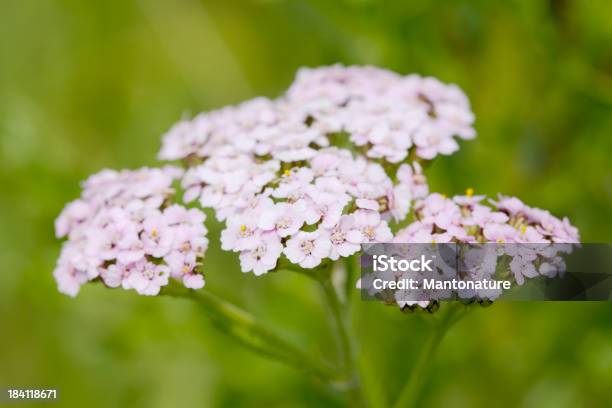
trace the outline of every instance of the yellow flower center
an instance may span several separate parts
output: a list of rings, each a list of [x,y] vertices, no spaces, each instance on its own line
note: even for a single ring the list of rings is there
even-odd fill
[[[245,232],[247,230],[247,226],[243,224],[243,225],[240,226],[240,230],[241,232]]]
[[[465,192],[466,196],[471,198],[472,197],[474,193],[474,189],[472,188],[467,188]]]
[[[287,177],[291,175],[291,171],[289,169],[285,169],[287,170],[284,170],[283,175]]]

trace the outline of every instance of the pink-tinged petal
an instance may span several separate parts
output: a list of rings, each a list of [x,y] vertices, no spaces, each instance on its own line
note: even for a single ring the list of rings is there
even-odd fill
[[[374,211],[378,211],[380,206],[378,202],[376,200],[360,198],[356,200],[356,203],[357,207]]]
[[[303,261],[306,256],[298,247],[292,246],[287,246],[284,250],[283,252],[292,263],[298,264]]]
[[[266,211],[261,214],[259,220],[258,218],[257,226],[261,229],[265,231],[273,230],[275,228],[275,224],[277,216],[276,210],[272,209],[267,211]]]
[[[132,263],[137,262],[143,259],[145,254],[143,250],[136,250],[132,251],[120,251],[117,256],[117,260],[121,263],[124,264],[128,264]]]
[[[358,230],[351,230],[346,233],[346,240],[354,244],[359,244],[364,242],[364,238],[362,233]]]
[[[323,239],[325,240],[318,240],[316,243],[314,248],[312,252],[312,255],[322,259],[328,257],[330,253],[332,245],[330,241],[327,239]]]
[[[185,203],[189,203],[195,200],[200,196],[202,189],[200,186],[194,186],[196,187],[192,187],[185,191],[184,196],[183,194],[183,199]]]
[[[185,287],[193,289],[199,289],[203,287],[205,283],[203,276],[199,274],[187,274],[183,276],[183,283]]]
[[[361,249],[360,245],[350,243],[346,242],[346,243],[339,245],[336,249],[339,255],[343,257],[347,257],[357,252]]]
[[[302,267],[308,269],[313,268],[317,266],[321,263],[321,258],[319,258],[315,256],[307,256],[298,264]]]

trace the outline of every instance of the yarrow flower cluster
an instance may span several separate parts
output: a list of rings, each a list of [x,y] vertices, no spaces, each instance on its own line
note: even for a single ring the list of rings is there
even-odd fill
[[[355,157],[347,150],[331,147],[317,151],[314,157],[303,164],[281,170],[281,164],[273,161],[259,164],[242,156],[218,162],[212,159],[190,170],[183,180],[187,189],[186,200],[195,198],[198,191],[201,205],[214,208],[219,217],[226,220],[227,226],[221,234],[222,249],[240,252],[241,267],[244,272],[253,271],[257,276],[275,268],[282,253],[292,263],[303,268],[313,268],[326,259],[336,260],[357,253],[362,243],[391,241],[392,234],[387,222],[391,218],[401,220],[407,215],[412,200],[427,194],[427,187],[418,164],[411,166],[404,164],[397,171],[397,183],[393,183],[380,164],[371,162],[360,156]]]
[[[84,190],[80,198],[68,204],[56,221],[56,234],[59,238],[67,236],[68,240],[64,243],[54,274],[61,292],[74,296],[78,293],[81,285],[92,280],[100,280],[107,286],[134,290],[143,295],[157,295],[161,287],[167,285],[170,277],[181,280],[186,287],[201,288],[204,284],[203,275],[197,271],[208,245],[204,213],[197,209],[189,209],[177,204],[169,205],[174,192],[172,183],[182,176],[182,169],[169,166],[160,169],[147,168],[119,171],[105,170],[92,176],[83,183]]]
[[[528,279],[540,276],[551,277],[563,273],[565,266],[562,254],[572,252],[572,244],[580,243],[577,229],[570,224],[567,218],[560,220],[547,211],[530,207],[515,197],[499,196],[498,201],[490,200],[484,205],[485,196],[473,194],[473,189],[467,189],[466,194],[451,198],[435,193],[417,201],[414,206],[415,221],[395,235],[393,242],[397,244],[432,243],[430,251],[437,252],[436,245],[448,243],[469,244],[462,247],[469,248],[460,256],[463,267],[462,281],[473,281],[494,280],[493,275],[498,272],[501,259],[508,259],[507,269],[512,275],[516,284],[521,285]],[[437,297],[449,298],[453,292],[463,298],[482,298],[493,300],[501,295],[501,289],[475,291],[467,290],[454,292],[431,291],[421,288],[419,292],[402,289],[392,292],[393,299],[400,307],[413,306],[427,307]],[[410,272],[400,272],[392,278],[398,280],[410,278],[422,279],[428,277]],[[448,279],[458,278],[457,271],[451,268],[439,271]],[[401,246],[403,251],[423,252],[424,246]],[[504,245],[486,245],[487,243],[508,244]],[[410,258],[409,252],[400,255]],[[367,278],[371,281],[375,276]],[[434,274],[439,280],[440,275]]]
[[[391,240],[392,234],[387,222],[391,217],[398,222],[407,216],[412,200],[427,195],[428,189],[419,163],[402,163],[412,150],[415,158],[434,158],[438,153],[451,154],[458,146],[452,137],[472,138],[474,134],[471,124],[473,120],[467,99],[457,87],[444,85],[434,79],[415,76],[403,77],[382,69],[335,66],[313,70],[301,70],[287,93],[276,100],[257,98],[239,105],[199,115],[191,120],[178,122],[164,137],[159,157],[168,160],[183,159],[190,167],[182,180],[186,203],[198,199],[203,207],[213,208],[218,219],[226,222],[227,227],[222,234],[222,248],[240,253],[242,270],[261,274],[275,268],[282,254],[292,263],[304,268],[313,268],[327,258],[334,260],[358,252],[361,243]]]
[[[225,223],[221,236],[222,249],[238,253],[242,271],[260,275],[279,268],[312,268],[359,252],[363,244],[387,242],[465,242],[570,243],[579,241],[577,230],[565,219],[559,220],[546,211],[528,207],[517,199],[502,196],[488,206],[472,192],[450,199],[438,194],[430,194],[422,166],[439,155],[450,155],[459,149],[457,139],[474,139],[473,118],[468,99],[458,87],[415,75],[402,76],[376,67],[345,67],[338,65],[313,69],[301,69],[287,91],[277,99],[257,98],[178,122],[163,137],[159,160],[181,161],[185,169],[169,166],[158,169],[103,171],[86,180],[82,196],[68,205],[56,221],[57,237],[67,237],[54,274],[61,292],[75,296],[83,283],[97,279],[110,287],[122,287],[146,295],[156,295],[173,277],[189,288],[202,288],[204,280],[200,266],[208,244],[204,212],[184,206],[192,202],[213,210],[217,219]],[[404,224],[412,209],[416,221],[394,235],[391,228]],[[180,183],[180,198],[172,186]]]
[[[454,153],[459,147],[454,137],[471,140],[476,135],[472,126],[474,119],[467,97],[457,86],[444,84],[434,78],[415,75],[402,76],[392,72],[373,67],[344,67],[338,65],[330,67],[300,70],[286,97],[290,104],[298,104],[313,119],[315,124],[326,132],[346,131],[352,142],[365,150],[368,157],[380,158],[395,164],[407,158],[410,150],[414,149],[416,157],[429,160],[440,154],[447,155]]]
[[[432,194],[414,204],[416,221],[406,228],[398,232],[394,242],[445,243],[450,242],[483,243],[487,242],[506,243],[578,243],[580,238],[577,229],[570,224],[567,218],[561,220],[555,217],[548,211],[527,206],[519,198],[500,196],[498,201],[489,200],[490,206],[483,204],[485,196],[473,194],[473,189],[467,189],[466,195],[449,198],[437,193]]]
[[[403,161],[414,151],[414,157],[430,160],[440,154],[450,155],[459,149],[455,137],[471,139],[476,136],[472,126],[474,119],[467,97],[457,86],[444,84],[433,78],[424,78],[417,75],[402,76],[376,67],[343,67],[339,65],[314,69],[301,69],[286,94],[275,100],[256,98],[239,105],[201,114],[192,119],[179,122],[164,136],[159,158],[166,160],[207,158],[230,152],[246,153],[262,158],[270,158],[283,162],[294,162],[313,158],[318,148],[329,146],[340,133],[346,135],[350,143],[370,158],[396,163]]]

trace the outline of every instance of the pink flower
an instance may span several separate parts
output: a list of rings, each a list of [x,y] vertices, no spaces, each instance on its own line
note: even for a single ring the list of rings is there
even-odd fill
[[[121,264],[112,264],[105,268],[101,268],[100,275],[105,285],[109,287],[114,288],[121,286],[123,280],[129,276],[130,272],[128,266]]]
[[[301,127],[291,129],[291,133],[286,134],[278,137],[273,149],[273,157],[283,162],[296,162],[310,159],[316,155],[316,150],[309,146],[311,143],[315,143],[321,136],[316,129],[309,129],[304,126],[299,126]]]
[[[473,189],[466,189],[466,195],[458,195],[453,197],[453,201],[461,206],[474,206],[482,201],[486,197],[483,195],[473,195]]]
[[[285,203],[278,203],[265,209],[262,213],[256,225],[263,231],[275,231],[281,237],[285,237],[293,235],[301,228],[304,223],[304,215],[297,206]]]
[[[346,203],[342,201],[325,201],[319,198],[320,199],[313,199],[303,200],[297,203],[296,207],[303,212],[305,220],[308,225],[311,225],[321,221],[321,225],[326,228],[330,228],[338,222],[341,216]]]
[[[510,264],[510,268],[514,275],[517,284],[522,285],[524,282],[525,278],[532,278],[539,276],[532,259],[527,259],[520,256],[514,256]]]
[[[168,265],[170,274],[173,277],[179,279],[183,277],[184,275],[189,274],[196,268],[197,262],[197,256],[194,252],[174,250],[164,257],[164,262]]]
[[[362,242],[360,234],[351,234],[352,231],[359,231],[355,229],[355,217],[351,215],[343,215],[338,224],[333,227],[329,233],[329,237],[331,244],[331,250],[329,258],[333,260],[337,260],[341,257],[347,257],[357,252],[361,249],[360,243]],[[353,242],[349,241],[349,233],[357,241]]]
[[[176,204],[161,210],[174,193],[170,184],[182,175],[182,171],[171,166],[160,169],[144,169],[117,172],[106,170],[92,176],[84,183],[85,189],[80,199],[65,209],[58,220],[59,232],[64,233],[69,232],[68,240],[63,246],[55,275],[60,291],[75,296],[81,284],[100,277],[108,287],[135,288],[139,294],[157,295],[160,286],[167,284],[167,276],[170,271],[168,262],[173,263],[173,276],[184,281],[188,287],[202,287],[203,277],[194,276],[195,261],[202,258],[208,244],[204,222],[206,216],[198,209],[188,209]],[[184,270],[186,263],[190,268]]]
[[[163,137],[162,149],[157,157],[163,160],[174,160],[189,156],[198,152],[207,139],[207,134],[199,132],[193,122],[184,120],[175,124]]]
[[[488,242],[493,242],[502,243],[515,242],[518,235],[518,231],[513,227],[506,224],[502,224],[493,223],[486,225],[483,229],[483,234],[484,238],[486,238]]]
[[[121,230],[122,236],[117,245],[118,250],[116,257],[119,262],[125,264],[133,263],[144,259],[145,255],[144,244],[141,240],[138,234],[138,226],[131,226],[128,228]]]
[[[330,243],[329,234],[325,231],[320,229],[312,232],[300,231],[286,242],[286,246],[283,252],[292,263],[297,264],[304,268],[313,268],[320,264],[323,258],[327,258],[330,254],[332,244]]]
[[[451,200],[439,194],[435,193],[427,197],[423,202],[421,212],[423,221],[436,224],[439,228],[446,229],[452,225],[458,225],[461,215],[459,207]]]
[[[452,136],[452,135],[439,128],[426,123],[413,135],[414,143],[417,147],[416,152],[419,157],[430,160],[439,154],[449,155],[455,152],[459,149],[459,145]]]
[[[399,222],[407,216],[412,206],[412,189],[408,186],[400,184],[388,191],[386,198],[386,204],[387,210],[395,220]]]
[[[275,268],[278,259],[283,251],[283,246],[280,241],[280,238],[273,231],[260,234],[258,243],[253,249],[246,251],[242,251],[240,254],[240,262],[242,271],[247,272],[251,271],[258,276],[263,274]]]
[[[345,205],[350,201],[351,197],[346,192],[346,187],[338,177],[332,176],[322,176],[317,177],[313,185],[307,187],[307,193],[312,200],[316,202],[325,202],[323,203],[337,202]]]
[[[185,207],[175,204],[171,206],[166,208],[163,213],[165,219],[168,225],[189,224],[196,225],[204,223],[206,217],[204,213],[199,210],[195,209],[186,209]]]
[[[222,231],[221,238],[222,249],[234,251],[236,252],[254,249],[258,242],[256,234],[257,230],[257,226],[259,219],[259,215],[253,212],[249,212],[245,214],[233,217],[228,219],[226,228]]]
[[[60,257],[60,259],[53,273],[57,283],[59,291],[69,296],[74,297],[78,294],[81,286],[89,280],[87,272],[76,268],[68,261]]]
[[[499,194],[499,200],[496,202],[492,201],[493,204],[499,209],[507,211],[510,215],[514,215],[525,212],[528,208],[522,201],[517,198],[513,197],[505,197]]]
[[[151,214],[143,223],[143,230],[140,237],[141,237],[145,253],[154,257],[160,258],[166,255],[170,250],[174,241],[174,230],[167,224],[167,219],[161,213],[157,212]]]
[[[144,261],[133,265],[130,269],[130,274],[123,282],[123,287],[126,289],[133,289],[141,295],[154,296],[158,294],[162,286],[168,285],[169,269],[166,265],[157,265]]]
[[[348,240],[354,243],[362,242],[366,243],[373,242],[389,242],[392,240],[393,236],[387,223],[381,219],[380,214],[377,212],[366,210],[358,210],[353,214],[355,222],[354,228],[347,235]]]
[[[199,274],[191,273],[189,273],[184,275],[182,280],[185,287],[192,289],[200,289],[205,286],[205,281],[203,275]]]
[[[80,199],[72,202],[67,205],[55,222],[56,237],[60,238],[65,236],[81,223],[91,216],[93,211],[92,207],[85,201]]]
[[[429,189],[426,178],[422,173],[422,169],[418,162],[414,162],[411,166],[407,164],[403,164],[397,169],[396,177],[400,184],[400,186],[409,186],[411,191],[412,199],[425,198],[429,193]]]
[[[199,289],[203,287],[205,283],[204,277],[200,274],[196,272],[198,253],[191,251],[184,251],[174,250],[164,257],[164,260],[168,266],[170,275],[174,278],[182,280],[185,287],[193,289]]]
[[[471,212],[471,217],[467,217],[464,222],[467,225],[477,225],[484,228],[487,225],[492,223],[495,224],[500,224],[506,223],[509,219],[507,215],[501,212],[493,212],[490,208],[483,205],[474,205]]]
[[[93,226],[87,232],[87,236],[85,246],[85,252],[88,256],[99,259],[102,261],[109,261],[116,258],[119,253],[118,244],[122,237],[122,231],[114,223],[101,228]]]
[[[287,172],[283,175],[277,188],[273,191],[272,196],[278,198],[287,198],[304,190],[304,188],[310,184],[314,177],[313,172],[308,168],[303,167]]]
[[[378,212],[380,207],[378,201],[371,199],[358,198],[356,201],[356,206],[361,209],[369,210]]]
[[[433,224],[420,221],[417,221],[410,224],[406,227],[397,232],[392,242],[399,243],[428,243],[437,242],[432,232],[433,230]]]

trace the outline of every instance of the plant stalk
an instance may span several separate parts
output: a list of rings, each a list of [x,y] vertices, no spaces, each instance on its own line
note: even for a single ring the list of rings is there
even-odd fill
[[[349,323],[347,305],[342,303],[337,291],[332,282],[331,277],[331,265],[328,273],[323,275],[318,281],[322,288],[331,313],[331,318],[338,345],[338,356],[339,364],[346,380],[347,387],[345,391],[349,397],[350,401],[350,406],[363,406],[365,401],[362,394],[359,374],[357,368],[354,343],[349,330]]]
[[[439,311],[445,314],[434,325],[424,346],[424,348],[417,361],[406,384],[404,385],[394,406],[395,408],[412,407],[416,406],[432,362],[439,345],[450,328],[455,323],[465,314],[466,306],[458,302],[447,303],[448,312]]]
[[[164,288],[163,294],[170,296],[194,300],[208,315],[212,320],[215,326],[238,341],[245,346],[265,356],[284,363],[306,372],[326,382],[332,382],[339,376],[327,363],[305,353],[298,347],[282,338],[277,334],[260,323],[248,312],[225,300],[207,291],[195,291],[176,285],[170,285]]]

